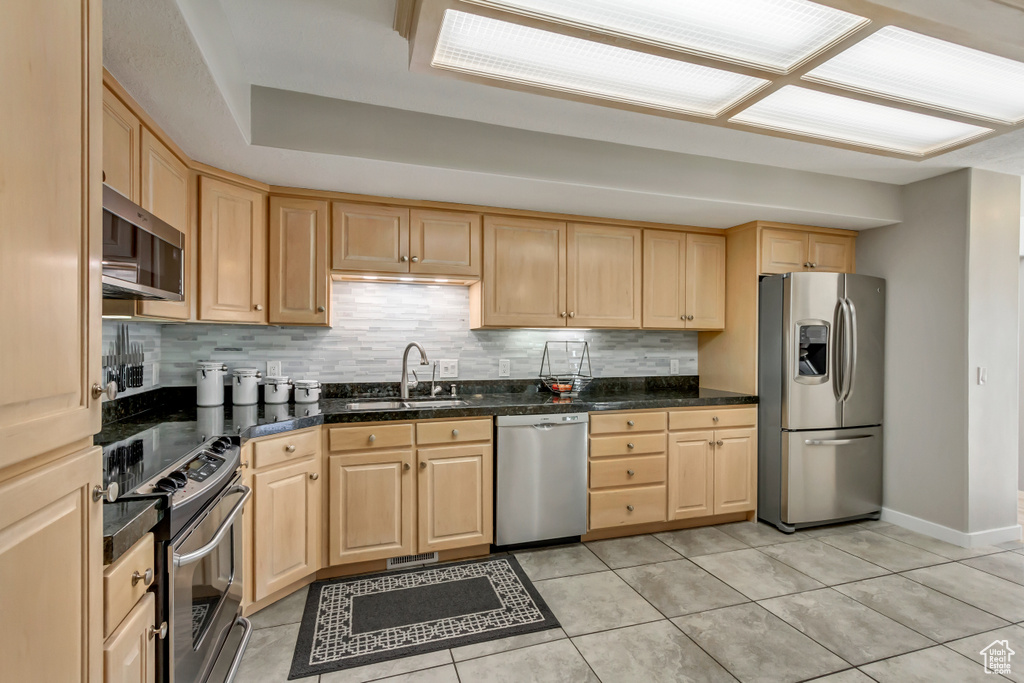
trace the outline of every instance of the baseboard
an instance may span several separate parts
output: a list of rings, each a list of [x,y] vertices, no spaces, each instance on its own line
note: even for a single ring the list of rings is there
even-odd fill
[[[970,533],[960,531],[887,508],[883,508],[881,520],[966,548],[997,544],[1009,541],[1021,540],[1021,534],[1022,528],[1019,524],[1006,527]]]

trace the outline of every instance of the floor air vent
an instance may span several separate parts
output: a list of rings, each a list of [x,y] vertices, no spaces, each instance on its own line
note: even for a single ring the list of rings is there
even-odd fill
[[[404,568],[429,564],[438,562],[438,552],[428,553],[389,558],[387,561],[386,569],[390,570]]]

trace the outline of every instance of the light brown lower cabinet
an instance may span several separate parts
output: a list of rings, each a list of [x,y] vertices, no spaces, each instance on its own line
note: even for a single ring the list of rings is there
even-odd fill
[[[493,496],[492,448],[489,442],[469,445],[447,446],[417,449],[417,458],[420,470],[418,474],[418,553],[425,553],[491,543],[493,536]]]
[[[112,634],[106,640],[103,647],[103,683],[154,683],[156,679],[155,654],[157,636],[154,629],[155,615],[155,598],[153,593],[146,593]]]
[[[718,514],[754,510],[756,506],[757,486],[756,471],[757,463],[756,430],[752,428],[744,429],[724,429],[715,431],[714,468],[714,513]]]
[[[754,510],[756,506],[756,468],[757,464],[756,431],[753,427],[725,429],[676,432],[670,434],[669,469],[669,519],[681,519]]]

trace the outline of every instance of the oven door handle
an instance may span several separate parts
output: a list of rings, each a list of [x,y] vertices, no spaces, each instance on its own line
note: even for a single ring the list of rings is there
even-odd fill
[[[173,553],[173,564],[176,568],[193,563],[212,553],[231,527],[244,505],[250,497],[252,492],[248,486],[239,484],[229,488],[225,495],[230,495],[234,493],[242,493],[242,496],[231,509],[210,541],[205,545],[194,551],[181,555]]]

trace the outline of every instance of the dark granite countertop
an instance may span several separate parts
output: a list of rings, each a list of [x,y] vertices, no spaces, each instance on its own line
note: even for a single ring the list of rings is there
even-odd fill
[[[125,553],[141,538],[158,524],[163,517],[164,505],[162,498],[138,499],[103,504],[103,565],[109,564]]]

